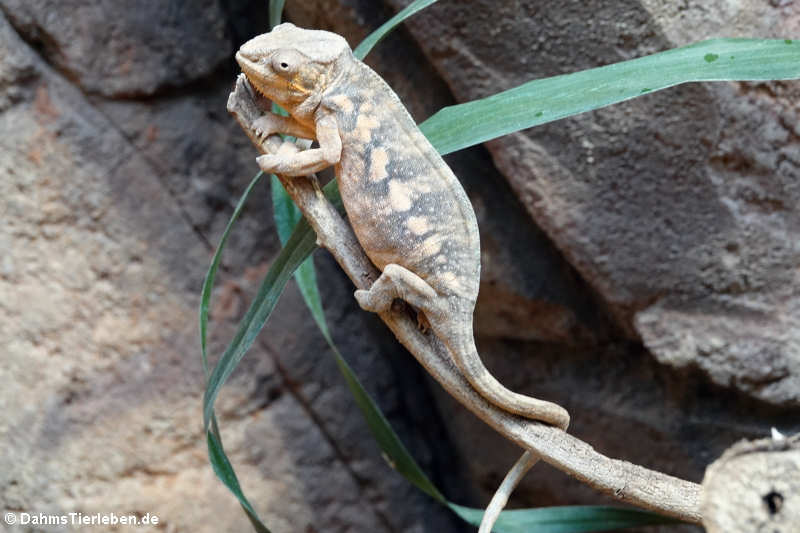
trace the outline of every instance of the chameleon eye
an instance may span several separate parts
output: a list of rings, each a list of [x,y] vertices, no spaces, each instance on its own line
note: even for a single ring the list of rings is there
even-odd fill
[[[298,53],[292,50],[281,50],[272,57],[272,68],[277,74],[284,77],[293,75],[296,71],[301,62],[300,58]]]

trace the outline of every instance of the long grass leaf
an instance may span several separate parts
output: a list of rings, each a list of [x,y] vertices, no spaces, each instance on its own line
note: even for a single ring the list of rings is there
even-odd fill
[[[332,352],[337,365],[358,406],[361,411],[374,438],[384,453],[389,464],[416,486],[442,503],[446,502],[445,498],[427,477],[400,440],[380,409],[361,383],[334,343],[325,318],[313,263],[310,256],[295,272],[295,278],[299,289],[311,314]],[[277,178],[273,178],[273,206],[275,210],[275,221],[279,236],[283,241],[293,226],[298,222],[301,215],[294,204],[288,196]]]
[[[354,54],[357,58],[362,59],[371,51],[373,47],[389,33],[395,27],[414,14],[436,2],[438,0],[416,0],[410,4],[374,31],[359,44],[354,50]]]
[[[616,103],[658,90],[688,82],[735,80],[771,80],[800,78],[800,40],[715,39],[593,69],[532,81],[486,98],[443,108],[419,126],[440,153],[445,154],[517,131]]]
[[[269,19],[269,23],[270,29],[280,24],[283,10],[284,8],[285,0],[270,0],[268,10]]]
[[[447,500],[438,489],[423,472],[393,429],[377,405],[365,389],[331,340],[326,336],[334,354],[337,365],[366,421],[371,433],[383,452],[386,459],[390,466],[397,471],[418,488],[441,503],[446,504]]]
[[[223,250],[235,222],[238,218],[247,199],[255,186],[263,176],[263,173],[259,171],[250,182],[236,206],[227,224],[214,255],[210,266],[205,276],[201,291],[201,303],[199,308],[200,338],[202,363],[206,380],[209,374],[207,356],[207,332],[209,304],[215,278],[221,258]]]
[[[605,531],[634,527],[665,524],[679,524],[679,520],[648,511],[610,506],[561,506],[532,509],[509,510],[502,512],[493,529],[497,533],[579,533]],[[449,507],[465,521],[476,526],[480,524],[483,514],[483,510],[460,506],[450,503]]]
[[[242,491],[237,477],[227,457],[222,449],[221,443],[215,435],[211,432],[207,432],[207,440],[210,462],[215,473],[236,497],[252,524],[256,533],[270,533],[269,529],[264,525]]]
[[[268,319],[288,281],[299,266],[316,248],[316,235],[305,219],[301,219],[295,227],[286,243],[272,264],[251,304],[240,323],[232,340],[215,366],[208,380],[203,400],[204,426],[207,430],[213,409],[213,405],[222,386],[245,354]],[[342,210],[342,201],[334,181],[322,188],[325,196],[337,209]]]
[[[252,345],[256,337],[268,319],[294,270],[311,254],[316,247],[314,232],[310,230],[305,221],[301,221],[271,266],[249,308],[241,322],[233,339],[217,363],[209,378],[203,400],[204,428],[208,428],[215,400],[222,386]]]
[[[324,316],[321,299],[318,289],[316,274],[312,258],[308,257],[297,269],[294,275],[299,290],[316,323],[327,339],[330,335]],[[303,216],[290,197],[277,177],[273,175],[271,179],[271,185],[274,219],[280,242],[284,244],[294,228]]]
[[[248,185],[237,204],[230,219],[227,224],[204,280],[201,291],[201,302],[199,314],[200,330],[200,337],[202,364],[206,381],[209,376],[207,356],[207,335],[208,313],[211,295],[215,278],[221,259],[223,250],[232,229],[253,189],[262,177],[264,173],[258,172]],[[268,529],[262,522],[240,489],[238,480],[232,466],[225,455],[215,415],[212,408],[211,415],[211,427],[207,434],[207,440],[210,462],[215,473],[237,498],[256,531],[260,533],[269,533]]]

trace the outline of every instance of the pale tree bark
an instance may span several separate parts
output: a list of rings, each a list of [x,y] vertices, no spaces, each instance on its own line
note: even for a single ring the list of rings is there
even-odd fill
[[[754,441],[741,441],[730,448],[718,459],[708,467],[703,481],[704,493],[702,500],[703,522],[709,533],[794,533],[800,531],[800,434],[788,439],[775,432],[773,438]]]

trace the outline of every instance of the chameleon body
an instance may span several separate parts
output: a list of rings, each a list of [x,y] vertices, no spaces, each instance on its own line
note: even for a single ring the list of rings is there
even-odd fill
[[[566,429],[569,414],[559,406],[510,391],[497,381],[483,365],[474,344],[472,318],[479,287],[480,269],[480,248],[477,222],[470,201],[454,174],[419,129],[394,92],[374,71],[355,58],[345,39],[335,33],[302,29],[286,23],[245,43],[235,56],[252,88],[290,112],[290,118],[268,113],[254,121],[255,128],[263,137],[276,132],[318,141],[318,147],[299,152],[287,150],[257,158],[263,172],[301,177],[333,165],[348,219],[361,246],[382,274],[369,290],[357,290],[354,295],[363,309],[374,312],[388,311],[396,298],[404,300],[421,312],[435,335],[444,343],[461,372],[481,396],[505,410]]]

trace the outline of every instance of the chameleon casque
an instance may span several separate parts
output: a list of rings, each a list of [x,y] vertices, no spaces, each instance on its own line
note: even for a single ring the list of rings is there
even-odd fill
[[[235,56],[251,87],[289,112],[289,118],[267,112],[252,124],[260,136],[279,133],[317,141],[319,146],[298,152],[261,155],[257,160],[263,172],[302,177],[333,165],[347,216],[361,247],[382,273],[369,290],[356,290],[355,297],[362,308],[374,312],[388,311],[396,298],[404,300],[421,312],[435,335],[444,343],[461,372],[480,395],[504,410],[566,429],[570,417],[561,406],[510,391],[495,379],[483,365],[474,343],[472,318],[479,287],[480,269],[480,248],[478,226],[471,203],[456,177],[419,129],[392,89],[371,69],[355,57],[344,38],[331,32],[302,29],[286,22],[244,44]]]

